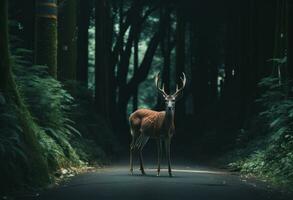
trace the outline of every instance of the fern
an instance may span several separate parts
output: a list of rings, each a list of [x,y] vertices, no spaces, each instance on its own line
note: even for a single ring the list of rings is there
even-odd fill
[[[266,133],[261,138],[255,139],[247,145],[246,149],[241,150],[242,152],[236,161],[230,164],[233,168],[240,169],[243,173],[257,175],[263,178],[270,179],[273,183],[283,184],[291,186],[293,182],[293,136],[293,99],[289,98],[287,94],[289,83],[280,83],[279,78],[272,76],[263,79],[259,82],[259,86],[263,89],[263,93],[257,101],[263,107],[263,111],[259,113],[258,120],[265,124],[265,131],[259,130],[257,131]],[[253,149],[257,149],[257,151],[250,151]],[[242,156],[246,154],[246,157]]]
[[[43,131],[39,136],[39,140],[48,158],[55,168],[64,167],[71,164],[79,164],[80,162],[79,158],[75,151],[71,146],[70,142],[70,138],[79,137],[81,135],[78,130],[73,127],[73,123],[69,118],[70,113],[74,100],[72,96],[64,89],[61,83],[50,76],[47,72],[47,67],[38,65],[33,65],[27,61],[31,56],[31,52],[27,50],[16,48],[13,54],[13,59],[14,73],[16,76],[16,80],[23,97],[30,110],[32,115],[37,123]]]
[[[10,173],[14,170],[11,169],[15,169],[19,170],[19,166],[22,166],[22,168],[29,168],[28,158],[24,150],[22,134],[22,130],[20,127],[18,119],[16,117],[16,107],[13,105],[6,102],[4,95],[0,91],[0,125],[1,123],[0,130],[0,160],[5,161],[5,164],[0,164],[0,173],[1,177],[5,177],[12,182],[19,182],[20,177],[17,176],[17,173]]]

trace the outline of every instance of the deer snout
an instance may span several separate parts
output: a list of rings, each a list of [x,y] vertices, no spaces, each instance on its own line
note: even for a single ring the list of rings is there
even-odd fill
[[[172,110],[174,107],[174,105],[172,101],[168,101],[166,104],[168,110]]]

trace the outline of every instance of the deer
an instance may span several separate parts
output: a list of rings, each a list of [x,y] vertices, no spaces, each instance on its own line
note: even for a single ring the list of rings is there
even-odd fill
[[[138,152],[139,154],[140,170],[142,175],[146,175],[144,168],[143,161],[142,151],[144,147],[150,138],[155,139],[157,143],[158,163],[157,172],[157,176],[160,176],[160,167],[162,156],[162,143],[164,142],[165,149],[168,165],[168,173],[171,178],[172,176],[171,162],[170,155],[170,146],[172,137],[175,133],[175,125],[174,121],[175,115],[175,103],[181,95],[186,84],[186,77],[184,73],[182,73],[183,75],[180,79],[182,83],[180,89],[177,83],[175,93],[171,94],[166,94],[163,83],[161,88],[159,85],[160,73],[155,76],[155,85],[159,93],[164,98],[165,104],[165,111],[156,111],[148,109],[143,108],[137,110],[131,114],[129,118],[130,130],[132,140],[130,144],[130,172],[133,176],[133,156],[134,152]]]

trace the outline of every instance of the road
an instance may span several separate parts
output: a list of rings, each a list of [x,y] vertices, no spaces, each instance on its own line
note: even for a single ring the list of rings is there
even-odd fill
[[[126,165],[122,166],[115,166],[106,168],[95,172],[79,175],[75,177],[67,183],[59,187],[47,190],[41,193],[37,199],[46,200],[117,200],[121,200],[125,199],[130,200],[165,200],[187,200],[191,199],[196,200],[272,200],[284,199],[278,193],[270,192],[261,184],[257,184],[253,182],[241,179],[238,175],[220,170],[195,166],[173,166],[173,171],[174,177],[168,178],[167,171],[163,169],[160,177],[156,177],[156,172],[154,168],[146,168],[147,176],[141,176],[138,169],[135,170],[135,175],[130,176]]]

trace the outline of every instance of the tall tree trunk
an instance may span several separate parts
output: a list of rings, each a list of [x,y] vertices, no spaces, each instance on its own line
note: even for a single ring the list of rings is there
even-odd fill
[[[109,58],[111,45],[110,42],[111,38],[110,27],[110,13],[108,1],[104,0],[96,0],[95,2],[96,32],[96,37],[95,68],[95,100],[96,104],[97,112],[106,119],[109,120],[110,115],[109,94],[109,87],[110,81],[109,76],[110,78],[109,71],[110,67]]]
[[[293,21],[293,1],[289,0],[288,1],[288,17],[287,17],[289,21],[288,22],[288,55],[287,53],[288,61],[288,72],[289,80],[291,81],[290,86],[292,89],[293,85],[293,25],[292,27]],[[292,95],[293,94],[289,95],[292,96]],[[291,92],[292,94],[292,91]]]
[[[49,74],[55,78],[57,78],[57,9],[56,0],[36,0],[36,4],[35,35],[35,64],[40,65],[44,65],[48,67]]]
[[[22,21],[23,25],[24,31],[23,29],[24,35],[24,47],[28,49],[33,50],[34,48],[34,23],[35,19],[34,15],[35,11],[35,0],[30,0],[25,2],[23,9],[24,7],[24,13],[23,18],[24,16],[23,23]]]
[[[88,83],[88,46],[89,34],[88,32],[90,20],[90,0],[80,0],[78,1],[79,5],[78,22],[78,37],[77,42],[78,50],[77,55],[78,53],[77,60],[77,77],[76,75],[77,80],[87,87]]]
[[[167,94],[171,93],[170,88],[170,79],[171,59],[171,52],[173,48],[175,45],[171,43],[171,18],[170,14],[171,10],[169,5],[167,8],[161,8],[160,14],[161,16],[166,15],[166,25],[166,30],[165,37],[162,37],[160,42],[160,46],[161,54],[163,58],[163,68],[162,68],[160,76],[161,76],[162,82],[164,84],[164,88]],[[160,96],[158,92],[157,100],[157,104],[156,104],[154,109],[159,110],[163,110],[165,105],[164,106],[164,101],[161,95]]]
[[[59,0],[59,5],[62,5],[59,10],[58,23],[58,79],[65,81],[68,80],[76,80],[76,75],[77,53],[77,0]]]
[[[13,80],[11,67],[9,47],[8,30],[8,11],[7,0],[5,0],[0,2],[0,7],[1,11],[0,14],[0,29],[1,33],[0,42],[0,53],[1,57],[0,68],[0,91],[3,92],[9,92],[10,94],[9,90],[13,90],[14,96],[16,92],[14,87],[13,89],[10,85],[14,84],[14,80]]]
[[[171,58],[171,53],[174,46],[171,42],[171,22],[171,11],[169,7],[168,7],[165,12],[167,12],[166,15],[167,15],[166,24],[166,37],[163,38],[162,43],[163,55],[164,61],[163,67],[162,80],[164,83],[165,89],[167,93],[170,93],[170,82]]]
[[[136,73],[139,65],[139,51],[138,47],[139,43],[139,36],[137,36],[134,40],[134,53],[133,57],[134,61],[133,59],[134,67],[134,74]],[[133,111],[137,110],[138,106],[138,87],[136,87],[136,88],[133,95]]]
[[[257,66],[258,66],[257,73],[257,80],[259,80],[264,77],[270,75],[273,64],[273,63],[267,61],[270,59],[274,57],[274,48],[275,26],[276,11],[275,7],[276,3],[277,0],[268,1],[264,0],[260,0],[262,1],[258,1],[257,11],[256,12],[258,17],[256,21],[258,29],[259,30],[255,33],[257,37],[256,42],[258,47]]]
[[[287,42],[287,13],[286,15],[287,8],[287,4],[286,0],[278,0],[280,1],[276,1],[276,12],[275,27],[276,25],[275,32],[275,37],[274,54],[274,58],[276,58],[280,59],[284,58],[286,54]],[[274,74],[278,76],[279,76],[281,82],[286,81],[287,63],[284,63],[282,67],[281,67],[279,63],[274,63],[273,75]]]
[[[185,20],[183,16],[183,10],[181,10],[180,7],[177,11],[177,18],[176,37],[176,83],[179,84],[181,83],[180,77],[182,77],[182,72],[185,72],[185,40],[186,24]],[[177,106],[176,113],[177,119],[183,119],[181,118],[185,116],[185,100],[183,99],[180,100],[182,101],[178,101]]]

